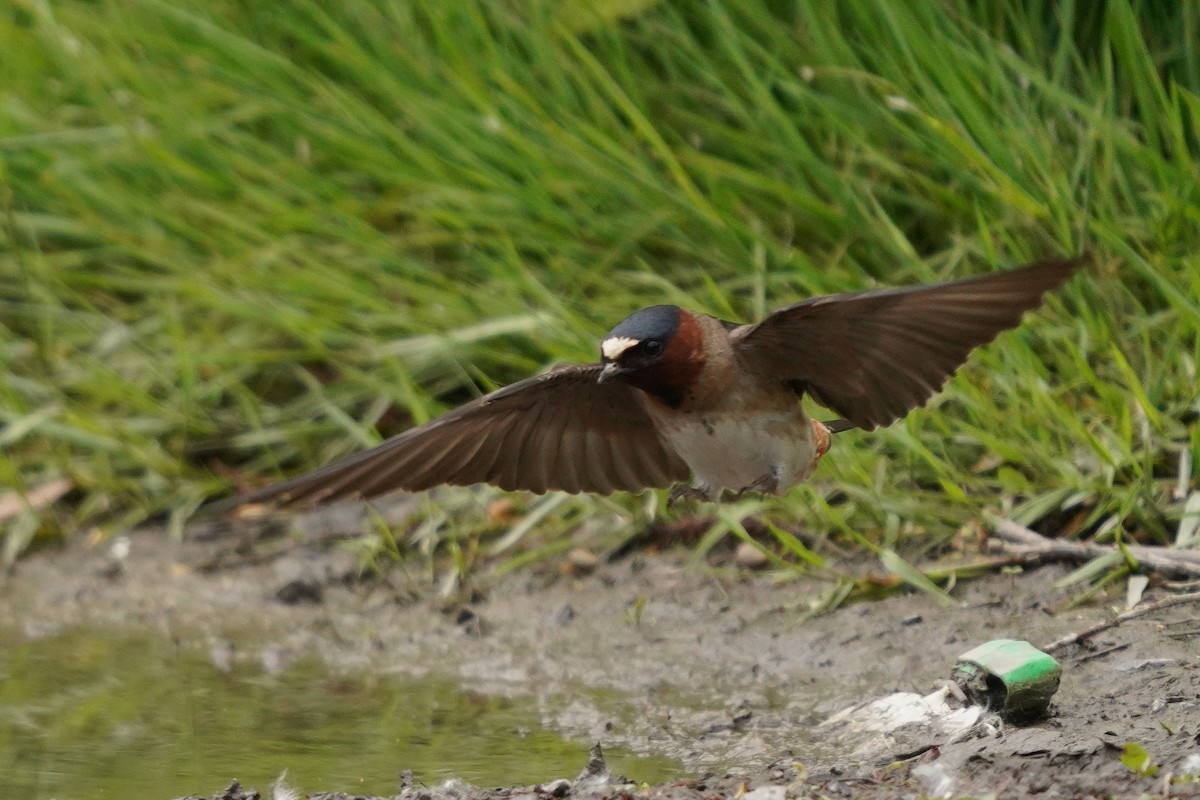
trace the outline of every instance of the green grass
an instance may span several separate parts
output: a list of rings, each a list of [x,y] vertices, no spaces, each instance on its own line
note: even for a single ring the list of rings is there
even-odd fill
[[[1181,452],[1200,456],[1196,368],[1200,339],[1200,7],[1186,3],[804,1],[408,2],[165,3],[154,0],[14,0],[0,15],[0,483],[27,490],[63,477],[75,488],[57,503],[8,521],[9,558],[35,538],[89,529],[117,530],[167,512],[178,522],[209,494],[318,465],[489,389],[563,361],[594,361],[598,337],[635,307],[668,301],[742,320],[810,294],[955,277],[1088,248],[1096,265],[969,364],[929,408],[880,433],[840,435],[812,487],[726,511],[724,527],[753,512],[874,547],[936,547],[988,509],[1078,535],[1120,531],[1147,542],[1171,541],[1197,470],[1179,477]],[[638,499],[552,501],[537,540],[552,550],[589,517],[647,509]],[[469,510],[447,529],[498,532],[479,520],[490,493],[467,493]]]

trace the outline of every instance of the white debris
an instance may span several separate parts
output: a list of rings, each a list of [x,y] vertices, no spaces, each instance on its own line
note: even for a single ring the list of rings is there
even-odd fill
[[[769,785],[759,787],[744,794],[741,800],[785,800],[786,796],[786,786]]]
[[[932,798],[949,798],[953,796],[953,779],[947,770],[941,762],[922,763],[912,769],[912,775],[919,780],[925,796]]]
[[[272,800],[300,800],[300,796],[298,792],[286,784],[287,770],[285,769],[280,774],[272,786]]]
[[[882,757],[901,756],[972,736],[984,710],[978,706],[959,707],[947,689],[943,688],[924,696],[909,692],[897,693],[843,710],[821,723],[821,727],[828,728],[841,747],[851,749],[856,757]]]

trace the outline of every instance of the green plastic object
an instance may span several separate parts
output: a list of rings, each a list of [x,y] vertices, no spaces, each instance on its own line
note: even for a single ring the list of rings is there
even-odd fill
[[[1001,639],[984,643],[960,656],[954,672],[954,680],[973,702],[999,713],[1005,720],[1016,723],[1031,721],[1044,716],[1060,683],[1061,667],[1054,658],[1025,641]]]

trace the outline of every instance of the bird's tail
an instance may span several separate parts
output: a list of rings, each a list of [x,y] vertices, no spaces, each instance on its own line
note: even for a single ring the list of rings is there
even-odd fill
[[[857,428],[858,426],[846,419],[837,419],[833,420],[825,421],[823,423],[830,433],[834,434]]]

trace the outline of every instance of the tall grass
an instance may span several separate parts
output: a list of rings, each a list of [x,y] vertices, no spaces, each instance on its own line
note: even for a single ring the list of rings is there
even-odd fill
[[[635,307],[668,301],[743,320],[808,294],[955,277],[1050,255],[1092,250],[1096,266],[973,360],[932,405],[881,433],[840,435],[815,484],[765,506],[774,517],[886,544],[909,532],[934,545],[988,507],[1079,536],[1103,527],[1157,542],[1170,540],[1192,485],[1200,438],[1196,361],[1200,350],[1200,11],[1193,3],[745,1],[476,2],[439,0],[189,4],[142,0],[16,0],[0,16],[0,481],[24,492],[60,479],[73,489],[52,506],[25,510],[7,523],[10,558],[38,534],[125,527],[166,512],[180,519],[208,494],[317,465],[489,389],[560,362],[593,360],[598,336]],[[559,530],[598,507],[586,498],[554,510]]]

